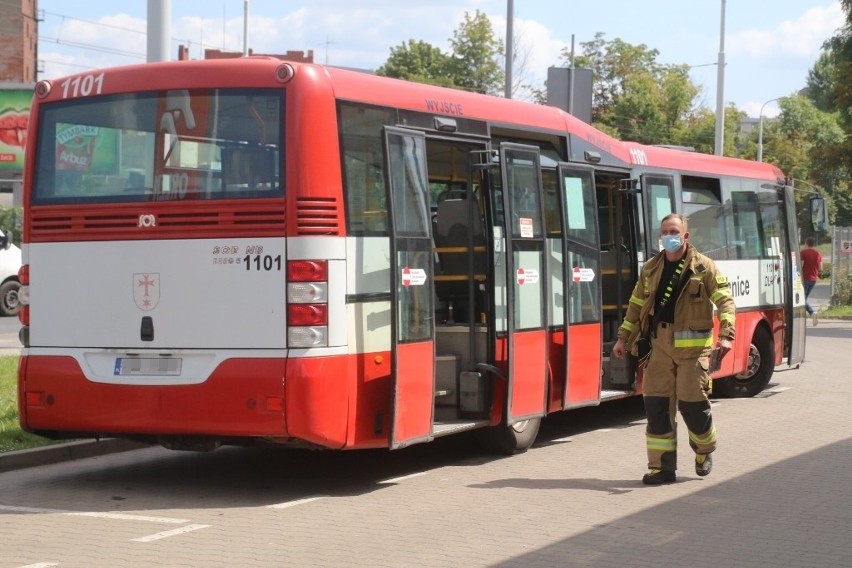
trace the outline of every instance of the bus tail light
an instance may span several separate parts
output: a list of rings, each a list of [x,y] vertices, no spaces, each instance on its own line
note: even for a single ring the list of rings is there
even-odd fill
[[[311,260],[296,260],[287,262],[287,276],[289,282],[327,282],[328,276],[328,268],[327,261]]]
[[[328,345],[328,265],[326,260],[294,260],[287,263],[287,300],[288,346],[292,348],[301,348],[322,347]]]
[[[29,292],[30,276],[29,265],[26,264],[21,266],[18,272],[18,278],[21,285],[18,291],[18,298],[20,305],[18,313],[18,318],[22,326],[30,326],[30,296]],[[23,345],[28,348],[28,329],[25,334],[23,327],[19,335]],[[25,335],[27,341],[24,342]]]

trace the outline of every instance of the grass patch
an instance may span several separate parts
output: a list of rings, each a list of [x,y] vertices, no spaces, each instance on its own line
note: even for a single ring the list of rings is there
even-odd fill
[[[842,306],[835,306],[827,308],[818,312],[818,316],[821,318],[839,318],[852,317],[852,306],[848,305]]]
[[[18,419],[17,396],[17,371],[19,356],[2,356],[0,360],[0,452],[4,452],[38,447],[58,443],[56,441],[22,431]]]

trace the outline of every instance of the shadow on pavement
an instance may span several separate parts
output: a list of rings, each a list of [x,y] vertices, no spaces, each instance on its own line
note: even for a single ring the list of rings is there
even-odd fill
[[[774,565],[787,567],[852,566],[852,551],[848,544],[849,528],[852,523],[852,437],[680,498],[670,501],[665,487],[643,487],[635,481],[575,479],[506,479],[487,484],[495,489],[504,486],[542,490],[571,488],[598,489],[607,493],[601,506],[618,506],[615,501],[607,501],[631,490],[658,491],[661,504],[615,521],[599,525],[594,529],[496,565],[501,567],[532,566],[575,566],[620,567],[633,565],[652,566],[670,566],[673,558],[680,558],[679,566],[769,566],[768,559],[775,559]],[[675,485],[699,479],[687,477]]]

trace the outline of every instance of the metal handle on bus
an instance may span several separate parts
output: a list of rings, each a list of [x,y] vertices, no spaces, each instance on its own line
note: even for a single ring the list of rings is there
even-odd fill
[[[503,379],[508,381],[508,377],[497,367],[489,364],[483,363],[476,363],[474,368],[479,371],[495,374]]]

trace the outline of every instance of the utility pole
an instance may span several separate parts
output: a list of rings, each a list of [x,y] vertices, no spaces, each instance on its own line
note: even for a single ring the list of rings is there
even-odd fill
[[[244,0],[244,14],[243,47],[243,56],[249,56],[248,39],[248,27],[249,5],[249,0]]]
[[[147,7],[147,62],[168,61],[169,57],[170,21],[171,11],[171,4],[170,0],[148,0]]]
[[[721,0],[721,18],[720,41],[720,48],[718,56],[717,79],[717,98],[716,119],[715,142],[714,154],[720,156],[724,155],[724,113],[725,109],[724,100],[725,53],[724,52],[725,30],[725,18],[726,0]]]
[[[513,0],[507,0],[507,14],[506,35],[505,58],[505,71],[504,75],[505,81],[504,94],[505,98],[512,99],[512,87],[513,79],[512,75],[513,63]]]

